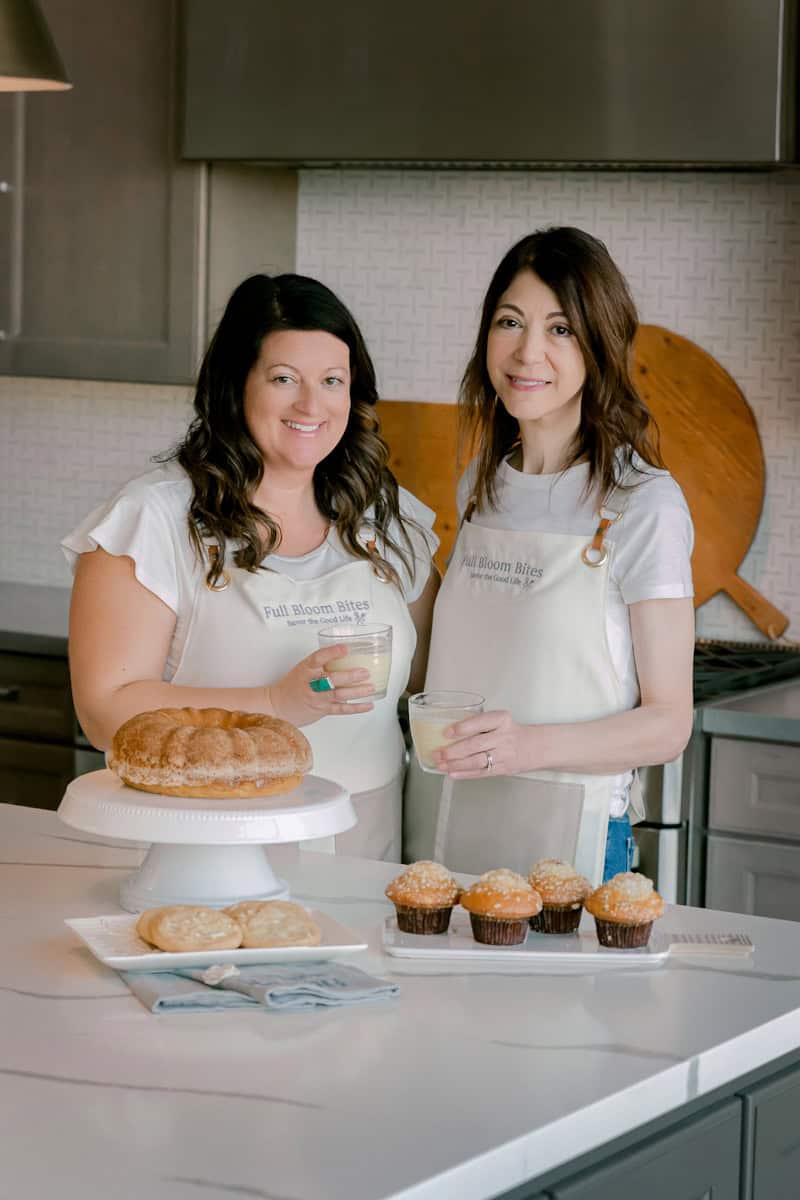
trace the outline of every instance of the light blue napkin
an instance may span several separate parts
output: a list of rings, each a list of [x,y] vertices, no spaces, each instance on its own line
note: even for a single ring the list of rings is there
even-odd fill
[[[398,985],[369,975],[357,968],[343,963],[316,962],[307,964],[261,965],[242,967],[216,981],[207,968],[187,969],[174,972],[122,972],[122,978],[145,1007],[155,1013],[181,1010],[230,1009],[261,1007],[293,1012],[389,999],[399,993]]]

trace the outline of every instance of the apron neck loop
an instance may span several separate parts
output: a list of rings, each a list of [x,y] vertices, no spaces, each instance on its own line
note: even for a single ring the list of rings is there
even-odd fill
[[[624,513],[629,497],[621,497],[620,502],[612,508],[610,503],[624,486],[627,479],[632,472],[632,469],[625,472],[621,479],[611,487],[597,511],[599,520],[592,538],[583,549],[581,555],[582,560],[588,567],[598,567],[604,564],[608,557],[608,549],[605,543],[606,533],[611,526],[621,519]]]

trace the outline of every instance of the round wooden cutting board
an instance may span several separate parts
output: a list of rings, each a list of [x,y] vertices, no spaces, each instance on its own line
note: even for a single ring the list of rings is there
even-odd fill
[[[638,330],[634,350],[633,381],[659,426],[663,460],[683,490],[695,524],[695,547],[692,561],[696,608],[721,590],[727,593],[768,638],[778,638],[788,626],[788,618],[736,573],[749,548],[757,528],[763,501],[765,481],[764,455],[753,412],[733,379],[711,355],[681,336],[658,326],[642,325]]]

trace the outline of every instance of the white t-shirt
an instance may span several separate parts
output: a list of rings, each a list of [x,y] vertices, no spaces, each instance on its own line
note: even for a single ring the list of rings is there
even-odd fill
[[[176,614],[176,621],[163,679],[170,681],[181,658],[196,587],[203,582],[207,567],[197,559],[188,537],[188,513],[193,487],[184,470],[176,463],[168,463],[128,482],[112,499],[96,508],[60,543],[73,571],[79,555],[101,546],[108,554],[131,557],[137,580],[160,599]],[[386,546],[380,550],[398,573],[406,603],[413,603],[424,589],[439,540],[432,527],[436,514],[402,487],[398,490],[401,515],[417,523],[406,525],[414,551],[415,574],[413,580],[400,559]],[[324,576],[352,559],[332,526],[323,544],[304,556],[290,557],[272,554],[265,558],[262,565],[299,581]],[[405,545],[396,528],[390,531],[399,545]]]
[[[642,600],[682,598],[694,596],[690,562],[693,545],[693,528],[690,513],[680,488],[667,471],[656,470],[634,455],[633,463],[643,474],[633,474],[627,482],[635,482],[633,489],[618,492],[607,502],[612,509],[625,505],[623,518],[607,529],[606,542],[614,545],[607,597],[606,626],[609,652],[621,685],[626,709],[637,706],[640,696],[634,657],[628,606]],[[560,474],[538,475],[521,473],[505,461],[499,465],[496,480],[497,508],[472,513],[472,523],[489,528],[574,534],[590,539],[598,524],[598,497],[583,495],[588,477],[588,464],[579,464]],[[473,459],[459,483],[457,497],[459,520],[471,496],[476,464]],[[610,815],[619,816],[625,812],[630,775],[624,776]]]

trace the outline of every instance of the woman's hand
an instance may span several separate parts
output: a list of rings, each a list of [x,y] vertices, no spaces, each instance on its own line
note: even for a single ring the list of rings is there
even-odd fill
[[[531,727],[521,725],[514,721],[508,710],[496,710],[477,715],[457,723],[445,730],[445,736],[461,739],[434,754],[438,766],[454,779],[476,778],[491,775],[514,775],[534,768],[526,759],[530,754]]]
[[[344,656],[348,652],[345,644],[315,651],[301,661],[279,681],[266,689],[273,714],[298,726],[308,725],[328,715],[347,715],[372,711],[372,702],[353,703],[348,701],[363,700],[375,691],[369,679],[369,672],[363,668],[338,671],[325,670],[333,660]],[[332,690],[312,690],[311,681],[327,679],[332,685]]]

